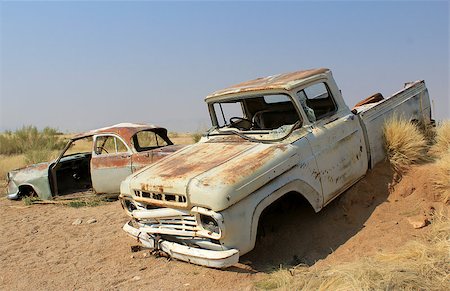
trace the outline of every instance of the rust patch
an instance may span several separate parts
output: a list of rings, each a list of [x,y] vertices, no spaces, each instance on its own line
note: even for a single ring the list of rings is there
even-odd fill
[[[287,150],[288,146],[286,145],[275,145],[267,148],[263,150],[254,153],[250,153],[239,159],[235,161],[233,160],[226,164],[225,169],[221,171],[219,177],[208,177],[202,180],[201,183],[206,186],[217,183],[230,184],[234,184],[238,181],[263,167],[269,161],[273,160],[276,155]]]
[[[42,163],[36,164],[34,164],[21,168],[13,170],[16,171],[20,171],[23,173],[27,173],[37,171],[41,171],[45,170],[49,167],[50,163],[46,162]]]
[[[109,168],[121,167],[130,166],[131,168],[131,158],[129,157],[124,158],[119,156],[107,156],[103,157],[95,157],[91,159],[91,162],[92,168],[96,169]]]
[[[378,102],[384,99],[384,98],[381,93],[377,93],[361,101],[354,105],[355,106],[351,109],[353,110],[357,107],[364,105],[373,103]]]
[[[167,129],[154,125],[141,124],[127,123],[121,123],[113,126],[101,128],[93,130],[83,133],[77,135],[72,138],[74,139],[78,139],[99,134],[111,133],[122,137],[129,147],[131,148],[133,147],[131,141],[132,136],[141,131],[146,130],[150,130],[162,135],[167,136]]]
[[[173,202],[164,200],[160,201],[152,199],[139,197],[134,197],[133,199],[138,202],[142,203],[159,207],[175,207],[181,209],[187,209],[189,205],[188,204],[184,204],[177,202]]]
[[[225,162],[235,156],[255,146],[255,143],[242,143],[238,145],[234,144],[209,144],[205,143],[196,145],[188,150],[184,151],[157,164],[151,168],[152,172],[162,178],[178,178],[188,176],[193,177],[197,175],[213,168]]]
[[[41,163],[39,164],[35,164],[37,165],[27,168],[25,168],[31,171],[33,170],[37,170],[39,171],[47,169],[49,165],[49,163]]]
[[[281,74],[252,80],[240,83],[229,87],[222,90],[217,91],[206,97],[206,100],[212,97],[231,94],[241,92],[247,92],[264,90],[273,89],[284,89],[290,82],[297,81],[319,74],[324,73],[329,70],[325,68],[320,68],[318,69],[314,69]]]

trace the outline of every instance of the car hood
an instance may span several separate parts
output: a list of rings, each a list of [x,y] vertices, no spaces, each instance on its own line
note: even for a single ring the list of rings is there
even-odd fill
[[[202,206],[217,211],[224,209],[242,199],[271,180],[292,167],[296,164],[295,152],[290,144],[268,144],[249,142],[204,142],[189,146],[158,162],[147,167],[133,175],[129,180],[129,186],[132,193],[137,190],[156,193],[173,194],[187,196],[188,206]]]

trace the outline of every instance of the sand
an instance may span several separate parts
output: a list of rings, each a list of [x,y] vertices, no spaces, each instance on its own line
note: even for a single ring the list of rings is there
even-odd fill
[[[408,241],[419,239],[428,231],[427,226],[415,229],[410,221],[424,220],[432,221],[432,213],[443,207],[440,203],[434,201],[434,196],[430,188],[430,178],[433,172],[432,165],[416,166],[396,185],[392,186],[393,174],[388,164],[384,163],[368,173],[366,177],[316,214],[305,202],[294,197],[288,197],[267,212],[262,221],[255,250],[241,257],[239,265],[223,270],[211,269],[151,255],[145,250],[132,253],[130,247],[138,244],[120,229],[128,219],[117,201],[94,207],[73,208],[59,205],[37,205],[25,206],[23,202],[8,201],[3,197],[0,201],[0,217],[1,229],[0,244],[0,290],[52,290],[57,289],[106,290],[115,289],[184,290],[214,289],[227,290],[251,290],[255,282],[264,278],[265,274],[280,267],[287,267],[298,264],[317,265],[337,264],[373,254],[379,251],[394,251]],[[78,219],[82,219],[82,224],[72,224]],[[95,223],[87,223],[89,219],[96,219]]]

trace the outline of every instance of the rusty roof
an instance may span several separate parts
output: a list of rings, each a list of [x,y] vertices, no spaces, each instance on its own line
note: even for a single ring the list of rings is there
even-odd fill
[[[82,133],[76,135],[71,139],[73,140],[104,133],[112,133],[116,134],[120,136],[128,143],[130,142],[132,136],[138,132],[145,130],[156,130],[162,132],[167,133],[167,129],[165,128],[154,125],[134,123],[119,123],[119,124],[92,130]]]
[[[232,94],[246,92],[259,91],[277,89],[285,90],[289,90],[299,85],[299,83],[308,78],[320,74],[325,73],[330,70],[326,68],[319,68],[317,69],[313,69],[293,72],[274,75],[255,79],[237,84],[221,90],[215,92],[207,96],[205,100],[215,97]]]

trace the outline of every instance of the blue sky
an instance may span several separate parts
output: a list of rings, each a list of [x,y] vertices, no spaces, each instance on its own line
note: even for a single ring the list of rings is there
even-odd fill
[[[235,83],[273,74],[317,67],[330,67],[349,106],[378,91],[387,96],[402,88],[404,82],[425,79],[435,106],[434,116],[438,119],[450,118],[449,89],[449,3],[445,1],[352,2],[66,2],[4,2],[0,3],[0,45],[1,53],[0,130],[15,129],[23,125],[52,126],[64,131],[75,132],[126,121],[152,123],[165,126],[174,131],[195,131],[210,126],[204,98],[208,93]]]

